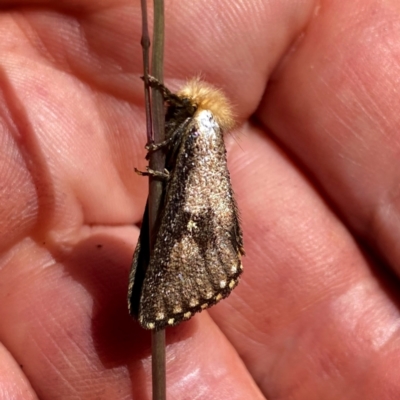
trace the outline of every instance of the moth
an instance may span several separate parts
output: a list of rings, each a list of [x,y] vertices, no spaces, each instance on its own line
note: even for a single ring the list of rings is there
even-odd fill
[[[148,174],[163,178],[163,191],[159,214],[156,221],[154,249],[151,255],[149,241],[148,208],[145,209],[140,235],[135,251],[129,278],[128,301],[129,313],[146,329],[163,329],[168,326],[173,326],[191,318],[194,314],[210,307],[229,295],[236,286],[243,268],[241,258],[244,254],[242,234],[239,221],[238,211],[230,181],[223,135],[233,124],[232,112],[228,101],[221,91],[198,79],[191,80],[176,94],[172,93],[151,76],[148,83],[162,92],[167,107],[165,117],[166,141],[148,146],[148,151],[166,151],[165,172],[148,170]]]

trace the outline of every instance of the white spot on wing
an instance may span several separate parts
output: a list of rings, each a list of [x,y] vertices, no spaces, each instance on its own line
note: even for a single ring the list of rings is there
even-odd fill
[[[165,316],[163,312],[160,312],[156,314],[156,319],[157,321],[162,320],[166,317]]]
[[[198,305],[198,300],[194,298],[192,298],[189,303],[190,307],[194,307]]]
[[[174,306],[173,313],[175,314],[180,313],[182,312],[182,308],[180,306],[176,306],[175,308]]]
[[[191,232],[195,229],[197,228],[197,226],[195,222],[191,220],[190,219],[187,225],[187,229]]]

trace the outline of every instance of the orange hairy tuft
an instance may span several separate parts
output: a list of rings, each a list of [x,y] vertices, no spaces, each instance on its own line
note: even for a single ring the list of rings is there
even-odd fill
[[[234,127],[234,117],[231,105],[222,91],[203,81],[202,81],[197,77],[187,82],[183,88],[177,92],[177,96],[188,98],[191,102],[191,103],[197,107],[197,112],[204,110],[209,110],[213,115],[215,119],[222,131],[227,131]]]

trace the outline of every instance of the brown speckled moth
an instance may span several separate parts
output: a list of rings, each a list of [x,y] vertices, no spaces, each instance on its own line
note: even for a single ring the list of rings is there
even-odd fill
[[[228,296],[237,283],[242,270],[241,256],[244,255],[242,233],[227,166],[223,133],[232,128],[233,122],[231,107],[221,91],[198,79],[191,80],[175,95],[151,76],[148,83],[161,91],[167,105],[165,125],[166,129],[166,140],[159,144],[151,144],[146,147],[150,151],[164,150],[166,154],[165,171],[148,170],[146,175],[150,174],[163,180],[164,186],[159,214],[157,218],[154,249],[150,257],[148,211],[146,207],[139,239],[134,255],[129,280],[128,305],[130,314],[137,319],[143,328],[157,330],[176,325],[191,318],[195,314],[213,305]]]

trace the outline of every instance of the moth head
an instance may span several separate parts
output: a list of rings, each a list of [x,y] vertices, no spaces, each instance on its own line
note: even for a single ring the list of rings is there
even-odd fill
[[[222,130],[223,131],[227,131],[233,128],[234,124],[234,117],[232,107],[227,98],[221,90],[216,88],[208,83],[201,81],[199,77],[197,77],[185,83],[187,84],[182,89],[177,92],[177,95],[183,100],[187,100],[195,107],[195,111],[199,112],[203,110],[208,110],[213,114],[214,118]]]

